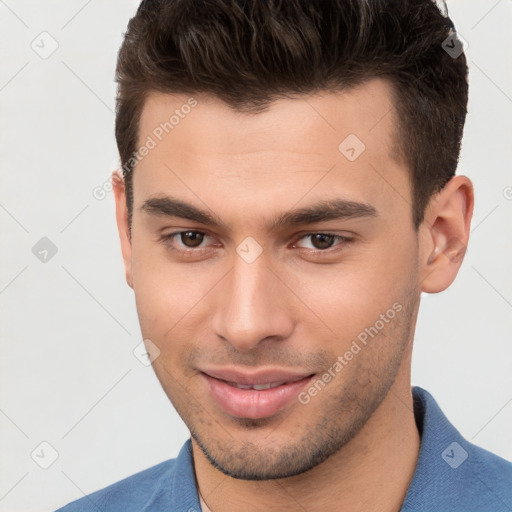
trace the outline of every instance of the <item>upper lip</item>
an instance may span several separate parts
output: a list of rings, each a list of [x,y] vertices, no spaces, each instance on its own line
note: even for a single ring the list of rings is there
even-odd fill
[[[272,383],[282,383],[295,381],[303,379],[312,375],[313,373],[287,370],[283,369],[267,369],[250,372],[229,368],[220,368],[218,369],[203,369],[202,372],[214,378],[238,384],[249,385],[260,385]]]

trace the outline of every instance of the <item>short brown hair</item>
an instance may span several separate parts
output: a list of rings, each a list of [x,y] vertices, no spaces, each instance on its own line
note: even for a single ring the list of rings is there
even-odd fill
[[[139,121],[147,95],[151,92],[196,94],[203,93],[213,94],[234,109],[244,112],[262,112],[274,99],[324,91],[341,91],[361,84],[369,78],[382,77],[392,82],[398,122],[395,147],[410,169],[413,192],[413,220],[416,230],[421,223],[430,197],[444,186],[456,172],[468,100],[467,63],[463,52],[456,56],[445,50],[446,40],[454,35],[454,24],[431,0],[144,0],[129,23],[118,57],[116,76],[118,87],[116,115],[116,138],[123,170],[130,220],[133,207],[132,176],[135,164],[132,156],[137,151]]]

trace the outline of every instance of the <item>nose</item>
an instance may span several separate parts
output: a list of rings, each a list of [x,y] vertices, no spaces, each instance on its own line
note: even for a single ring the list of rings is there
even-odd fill
[[[216,335],[240,351],[249,351],[255,348],[264,340],[272,339],[276,341],[286,339],[291,335],[294,327],[290,292],[287,288],[269,267],[265,259],[261,256],[254,262],[248,263],[236,255],[233,268],[225,277],[215,297],[215,309],[212,322],[212,327]]]

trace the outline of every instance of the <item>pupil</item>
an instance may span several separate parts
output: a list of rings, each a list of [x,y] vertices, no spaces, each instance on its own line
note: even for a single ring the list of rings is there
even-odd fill
[[[181,234],[181,239],[184,244],[185,245],[189,247],[195,247],[201,244],[204,235],[200,233],[191,231],[187,232],[185,232]],[[188,241],[192,243],[187,243],[187,238],[189,240]]]
[[[328,248],[332,245],[333,241],[333,237],[332,235],[320,234],[315,234],[313,237],[313,245],[318,249],[324,249]]]

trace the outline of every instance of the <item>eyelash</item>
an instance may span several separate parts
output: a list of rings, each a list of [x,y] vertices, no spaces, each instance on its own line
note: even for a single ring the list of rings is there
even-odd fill
[[[333,243],[337,240],[339,243],[325,249],[310,249],[302,247],[299,247],[300,250],[307,251],[311,254],[318,255],[331,253],[340,250],[339,245],[347,245],[353,241],[353,238],[328,232],[318,231],[320,232],[313,232],[302,235],[297,241],[316,235],[322,235],[335,238]],[[185,255],[189,255],[193,254],[198,255],[209,250],[209,247],[185,248],[187,249],[178,248],[172,244],[173,239],[185,233],[189,233],[200,234],[209,237],[208,233],[197,230],[185,230],[162,235],[160,239],[172,250]]]

